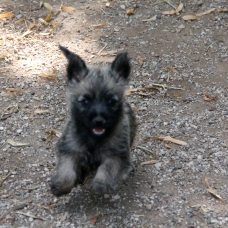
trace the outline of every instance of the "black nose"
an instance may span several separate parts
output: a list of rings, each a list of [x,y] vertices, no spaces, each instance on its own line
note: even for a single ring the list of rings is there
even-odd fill
[[[102,117],[98,116],[93,119],[93,123],[97,125],[101,125],[105,123],[105,121]]]

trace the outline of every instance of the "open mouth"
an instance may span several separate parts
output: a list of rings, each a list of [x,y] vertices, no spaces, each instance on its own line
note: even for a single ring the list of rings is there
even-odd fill
[[[103,128],[97,128],[99,127],[93,129],[93,133],[96,135],[101,135],[105,133],[105,129]]]

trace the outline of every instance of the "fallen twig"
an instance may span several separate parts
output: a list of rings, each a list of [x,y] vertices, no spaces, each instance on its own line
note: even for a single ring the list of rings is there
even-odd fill
[[[165,1],[159,1],[161,2],[156,2],[150,5],[152,6],[160,4],[164,2]]]
[[[174,87],[167,87],[167,89],[180,90],[184,90],[186,89]]]
[[[30,213],[19,212],[19,211],[15,213],[19,214],[29,217],[40,220],[44,220],[43,221],[46,219],[42,218],[29,214]]]
[[[210,193],[217,198],[224,202],[224,199],[215,192],[216,191],[212,189],[209,184],[208,178],[206,176],[205,181],[206,185],[208,189],[209,194]]]
[[[41,185],[37,185],[39,186],[35,186],[31,188],[24,188],[24,190],[30,192],[37,189],[41,187]]]
[[[6,179],[7,180],[9,177],[10,176],[11,176],[13,171],[10,171],[4,179],[3,177],[1,181],[0,182],[0,188]],[[16,170],[15,168],[14,171]]]
[[[159,162],[159,160],[148,160],[150,161],[141,162],[140,164],[141,166],[146,165],[155,164]]]
[[[0,220],[2,219],[8,214],[14,211],[22,209],[31,202],[32,202],[32,199],[28,199],[26,200],[25,200],[21,202],[17,205],[14,206],[5,212],[1,215]]]
[[[99,54],[106,48],[108,44],[107,43],[103,46],[105,47],[101,47],[103,48],[97,53],[97,55],[101,55]]]
[[[165,2],[175,9],[177,8],[168,1],[169,0],[164,0],[164,2]]]
[[[109,55],[114,56],[119,52],[125,51],[123,50],[125,49],[117,49],[115,50],[109,51],[105,53],[101,53],[100,55],[102,56],[106,56]]]
[[[159,140],[161,140],[174,143],[180,145],[187,145],[187,143],[181,140],[175,139],[169,136],[164,136],[166,137],[158,137]]]
[[[158,157],[155,152],[153,152],[146,148],[141,146],[137,146],[136,148],[140,149],[148,153],[154,157],[156,159],[158,159]]]
[[[38,206],[41,208],[50,210],[51,209],[59,205],[57,202],[56,204],[52,204],[48,206],[40,205]]]

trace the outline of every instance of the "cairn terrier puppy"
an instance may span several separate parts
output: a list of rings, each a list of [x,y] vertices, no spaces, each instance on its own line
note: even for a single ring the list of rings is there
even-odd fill
[[[100,68],[92,67],[88,67],[81,58],[64,47],[60,46],[60,48],[68,60],[67,75],[67,96],[69,107],[69,117],[67,121],[61,137],[57,144],[57,163],[56,172],[51,181],[51,191],[55,196],[59,196],[69,193],[74,186],[83,182],[84,178],[88,175],[88,170],[94,170],[96,173],[89,186],[90,190],[100,193],[110,192],[118,189],[120,183],[127,178],[132,168],[130,151],[136,132],[136,121],[135,116],[130,106],[126,101],[124,97],[124,91],[127,84],[130,71],[130,64],[127,53],[118,54],[110,66]]]

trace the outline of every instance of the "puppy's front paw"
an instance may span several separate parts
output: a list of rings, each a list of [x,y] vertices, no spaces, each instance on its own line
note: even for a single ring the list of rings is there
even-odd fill
[[[54,196],[61,197],[59,196],[65,195],[69,193],[70,193],[71,189],[72,188],[65,188],[59,184],[57,183],[51,183],[51,191]]]
[[[70,177],[66,177],[64,178],[63,176],[55,175],[51,180],[51,186],[50,184],[52,194],[58,197],[66,194],[70,193],[72,188],[74,187],[76,180],[76,174],[75,174]]]
[[[106,181],[100,180],[95,178],[90,185],[89,188],[90,189],[98,193],[109,193],[117,190],[118,188],[118,184],[116,182],[112,181]]]

